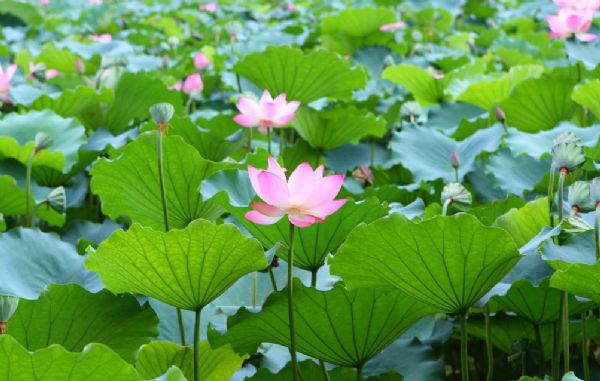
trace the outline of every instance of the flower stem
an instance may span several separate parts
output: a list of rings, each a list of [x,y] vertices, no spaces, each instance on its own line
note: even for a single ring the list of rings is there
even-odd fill
[[[564,373],[568,373],[570,370],[570,348],[569,325],[569,311],[568,294],[566,291],[562,291],[561,296],[562,325],[562,335],[563,353],[564,369]]]
[[[460,314],[460,328],[461,340],[460,344],[461,360],[461,377],[462,381],[469,381],[469,375],[468,357],[467,336],[468,338],[467,331],[467,309]]]
[[[552,366],[552,370],[553,380],[560,380],[560,362],[561,340],[561,330],[562,320],[560,317],[553,325],[553,347]]]
[[[274,291],[278,291],[277,285],[273,270],[271,266],[270,265],[268,270],[271,283],[273,290]]]
[[[289,323],[290,345],[290,353],[292,361],[293,380],[298,381],[299,379],[300,372],[298,368],[296,349],[295,323],[293,297],[293,264],[294,246],[295,226],[290,223],[289,236],[288,267],[288,285],[287,289],[288,295],[288,313]]]
[[[164,169],[163,136],[164,126],[159,126],[157,140],[158,171],[160,189],[162,206],[164,227],[166,232],[170,230],[166,192]],[[181,345],[186,346],[185,331],[183,323],[183,318],[181,308],[176,309],[180,334]]]
[[[459,180],[459,175],[458,168],[456,168],[454,169],[455,177],[455,182],[457,182],[458,184]]]
[[[285,146],[285,130],[282,128],[280,128],[279,133],[279,156],[282,157],[284,152]]]
[[[323,360],[319,360],[320,367],[322,372],[324,381],[330,381],[330,379],[326,366],[325,362]],[[312,270],[311,273],[311,286],[312,288],[316,288],[317,284],[317,276],[318,270]]]
[[[564,182],[566,177],[567,171],[562,169],[561,169],[559,177],[558,188],[557,193],[558,191],[558,223],[561,223],[563,219],[563,212],[564,190]]]
[[[543,377],[545,374],[545,365],[544,352],[544,348],[542,340],[541,332],[539,324],[534,324],[534,329],[536,340],[538,347],[539,356],[538,360],[540,369],[540,375]]]
[[[200,332],[201,308],[195,311],[195,319],[194,338],[193,351],[194,357],[193,361],[194,377],[194,381],[199,381],[199,354]]]
[[[584,381],[590,381],[590,374],[589,361],[588,363],[589,357],[589,345],[587,331],[587,312],[583,312],[581,315],[582,321],[582,355],[584,375]]]
[[[32,197],[31,190],[32,186],[31,182],[32,178],[33,159],[35,155],[35,148],[31,153],[28,159],[26,169],[26,185],[25,200],[26,212],[25,216],[23,220],[23,226],[30,227],[32,223],[32,207],[30,201]]]
[[[550,227],[554,227],[554,216],[552,211],[553,207],[554,195],[554,168],[551,168],[549,176],[548,189],[548,201],[549,221],[549,225]]]
[[[270,157],[272,153],[271,142],[272,137],[271,135],[272,133],[271,128],[267,128],[267,133],[268,151]]]
[[[326,381],[330,381],[330,378],[326,367],[324,361],[320,360],[319,361],[320,365],[322,374],[323,376],[323,380]]]
[[[257,304],[258,283],[258,282],[258,271],[254,272],[253,280],[252,295],[252,304],[253,308],[255,308]]]
[[[453,199],[449,198],[445,200],[442,209],[442,216],[446,216],[447,214],[448,206],[451,204],[452,200]]]
[[[596,206],[595,213],[595,241],[596,261],[600,260],[600,204],[599,202]]]
[[[486,380],[489,381],[493,380],[494,362],[494,357],[491,336],[491,331],[490,314],[489,305],[486,304],[484,309],[485,331],[486,356],[487,358],[487,367]]]

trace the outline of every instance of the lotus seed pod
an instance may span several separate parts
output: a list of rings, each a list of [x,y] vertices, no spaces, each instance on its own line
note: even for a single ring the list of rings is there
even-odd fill
[[[600,177],[596,177],[591,181],[590,186],[590,195],[591,199],[595,206],[598,206],[600,202]]]
[[[576,208],[577,212],[589,212],[594,210],[595,206],[590,196],[590,184],[585,181],[575,181],[568,189],[568,201],[572,208]]]
[[[458,206],[467,207],[472,204],[472,196],[470,192],[461,184],[456,182],[452,182],[447,184],[443,189],[441,195],[441,202],[443,205],[447,201]]]
[[[19,298],[15,296],[5,295],[0,295],[0,334],[6,334],[8,325],[8,322],[13,315],[17,308],[19,302]]]
[[[559,144],[572,142],[578,144],[578,145],[582,145],[582,143],[578,136],[571,132],[564,132],[556,136],[552,143],[553,148]]]
[[[410,102],[405,102],[401,107],[401,114],[404,116],[420,116],[422,112],[422,108],[419,104],[418,102],[412,101],[408,101]]]
[[[552,166],[553,170],[572,172],[581,167],[584,163],[586,158],[583,147],[579,144],[573,141],[559,143],[552,148]]]
[[[35,150],[38,151],[48,148],[53,144],[53,141],[51,137],[44,133],[40,132],[36,134],[35,139]]]
[[[66,210],[66,195],[64,187],[60,186],[51,191],[47,196],[46,201],[50,207],[62,215]]]
[[[454,169],[458,169],[460,165],[460,158],[457,151],[453,149],[450,155],[450,162],[452,166]]]
[[[174,107],[169,103],[163,102],[154,105],[150,107],[149,111],[154,121],[158,125],[163,125],[170,122],[174,114]]]
[[[503,110],[499,107],[496,107],[495,110],[495,112],[497,120],[502,121],[506,120],[505,119],[505,114]]]

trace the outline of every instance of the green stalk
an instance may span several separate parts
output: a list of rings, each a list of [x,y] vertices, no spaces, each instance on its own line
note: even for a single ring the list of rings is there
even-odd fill
[[[273,270],[271,266],[270,265],[268,270],[271,283],[273,290],[274,291],[278,291],[277,285]]]
[[[596,206],[595,213],[595,245],[596,257],[597,261],[600,260],[600,204],[599,202]]]
[[[330,378],[324,361],[319,359],[319,363],[323,377],[323,381],[330,381]],[[317,284],[317,274],[318,270],[312,270],[311,273],[311,287],[316,288]]]
[[[31,182],[32,178],[32,174],[33,158],[35,157],[36,151],[34,147],[28,159],[26,169],[26,187],[25,198],[26,212],[25,216],[23,220],[23,226],[30,227],[32,223],[32,207],[30,203],[30,199],[32,198],[31,189],[32,187]]]
[[[458,168],[456,168],[454,169],[455,177],[455,182],[457,182],[458,184],[459,180],[459,173]]]
[[[442,216],[446,216],[447,214],[448,207],[451,203],[453,201],[449,198],[445,200],[442,209]]]
[[[158,171],[160,188],[163,216],[163,220],[165,231],[169,232],[170,228],[168,214],[168,207],[166,193],[164,170],[163,143],[163,126],[159,126],[157,140]],[[180,308],[176,308],[178,322],[180,333],[180,340],[182,345],[186,346],[185,333],[185,329],[184,329],[182,312]]]
[[[559,176],[558,188],[557,193],[558,191],[558,223],[561,223],[563,219],[563,212],[564,190],[564,182],[567,174],[566,170],[561,169]]]
[[[461,340],[460,344],[461,362],[461,377],[462,381],[469,381],[469,375],[468,355],[467,338],[468,338],[467,331],[467,313],[466,309],[464,312],[460,313],[460,326]]]
[[[553,349],[552,366],[552,370],[553,380],[560,380],[560,362],[561,340],[561,330],[562,320],[560,317],[557,322],[553,323],[554,327],[553,328]]]
[[[293,381],[299,381],[300,372],[298,366],[296,347],[295,324],[293,294],[293,264],[294,246],[295,226],[290,223],[289,236],[288,266],[288,285],[287,289],[288,295],[288,313],[289,323],[290,345],[290,352],[292,363]]]
[[[569,326],[569,316],[568,297],[568,293],[562,290],[561,295],[561,308],[562,322],[561,326],[562,330],[563,359],[564,367],[564,373],[568,373],[570,370],[570,349]]]
[[[549,174],[548,193],[548,199],[549,217],[549,221],[550,227],[554,227],[554,216],[552,212],[554,196],[554,168],[551,168],[550,175]]]
[[[248,137],[247,146],[248,152],[251,153],[252,151],[252,137],[253,133],[252,132],[252,128],[247,128],[248,132],[247,137]]]
[[[272,153],[271,142],[271,129],[269,126],[267,129],[268,151],[270,157]]]
[[[252,295],[252,304],[253,308],[255,308],[257,304],[258,283],[258,271],[254,272],[253,280]]]
[[[539,358],[540,374],[543,378],[545,374],[545,368],[544,349],[542,341],[540,328],[539,324],[535,324],[534,327],[535,334],[536,340],[538,346]]]
[[[362,371],[362,366],[358,366],[360,367],[357,367],[356,373],[357,375],[356,379],[357,381],[361,381],[363,380]]]
[[[199,381],[199,377],[200,373],[199,368],[199,354],[200,332],[201,308],[195,311],[195,321],[194,338],[193,351],[194,357],[193,361],[194,377],[194,381]]]
[[[494,361],[494,357],[491,336],[491,331],[490,314],[489,305],[486,304],[484,309],[485,329],[485,342],[486,346],[487,366],[486,381],[493,381]]]
[[[587,312],[583,312],[581,315],[582,319],[582,355],[584,375],[584,381],[591,381],[590,375],[589,360],[589,344],[587,332]]]
[[[284,128],[280,128],[279,131],[279,156],[282,157],[284,152],[285,146],[285,132]]]

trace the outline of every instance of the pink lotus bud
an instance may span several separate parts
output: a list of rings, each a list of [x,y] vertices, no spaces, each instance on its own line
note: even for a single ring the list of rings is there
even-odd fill
[[[185,80],[183,84],[183,91],[188,94],[190,94],[193,92],[201,92],[203,89],[203,82],[199,73],[196,73],[189,75]]]
[[[8,93],[11,86],[10,82],[15,73],[17,69],[17,64],[13,64],[8,66],[5,71],[0,65],[0,102],[6,103],[10,103],[11,99]]]
[[[197,52],[194,57],[194,66],[198,69],[204,69],[210,66],[212,64],[211,63],[207,56],[200,52]]]
[[[406,27],[406,23],[402,21],[398,21],[398,22],[388,24],[384,24],[379,27],[380,32],[393,32],[399,29],[404,28]]]
[[[80,58],[79,57],[76,61],[76,70],[79,74],[83,74],[85,71],[85,65],[82,59]]]
[[[88,3],[91,5],[101,5],[103,4],[103,0],[88,0]]]
[[[47,71],[46,69],[45,76],[46,80],[48,80],[52,79],[56,77],[60,74],[58,70],[54,69],[48,69]]]
[[[353,177],[358,181],[363,184],[367,183],[369,184],[373,184],[374,180],[374,176],[372,171],[371,170],[368,166],[362,166],[358,168],[353,172]]]
[[[216,12],[218,7],[216,3],[212,2],[207,2],[209,3],[203,3],[199,5],[199,9],[202,10],[210,12]]]
[[[292,2],[288,2],[287,5],[287,10],[291,12],[293,12],[295,9],[295,4]]]
[[[300,101],[295,101],[287,102],[286,94],[280,94],[274,100],[268,91],[264,90],[263,94],[258,102],[252,99],[241,96],[236,106],[241,113],[234,117],[234,121],[246,128],[258,127],[259,133],[266,134],[269,128],[280,128],[285,126],[295,117],[295,113],[300,105]]]
[[[460,158],[457,151],[456,150],[452,150],[450,156],[450,162],[453,168],[458,169],[460,165]]]
[[[346,203],[347,199],[335,200],[344,182],[344,175],[323,176],[324,166],[320,166],[315,170],[307,163],[300,164],[286,180],[285,170],[270,156],[267,170],[260,170],[248,165],[248,171],[249,179],[256,193],[265,202],[252,202],[252,211],[245,214],[245,218],[257,224],[269,225],[277,222],[286,215],[291,224],[301,228],[325,221],[326,217],[334,213]]]
[[[40,6],[45,7],[49,5],[50,1],[51,0],[40,0]]]
[[[112,37],[110,34],[106,33],[104,34],[99,34],[101,35],[95,34],[93,34],[89,36],[90,39],[96,42],[103,43],[111,42],[112,41]]]
[[[497,120],[502,121],[506,120],[505,119],[505,114],[503,110],[499,107],[496,107],[495,110],[495,112]]]
[[[32,81],[35,80],[35,65],[34,63],[30,61],[28,65],[29,73],[28,80]]]

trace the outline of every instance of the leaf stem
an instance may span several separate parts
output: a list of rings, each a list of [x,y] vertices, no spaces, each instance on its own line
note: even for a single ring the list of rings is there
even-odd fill
[[[487,366],[486,381],[493,381],[494,361],[494,357],[491,336],[490,310],[487,303],[484,309],[485,331],[485,340],[486,348]]]
[[[258,271],[255,271],[253,275],[253,279],[252,296],[252,304],[253,308],[255,308],[257,304],[258,283]]]
[[[356,370],[357,377],[356,378],[357,381],[361,381],[363,380],[362,369],[362,365],[360,366],[358,366]]]
[[[322,372],[323,378],[324,381],[330,381],[330,379],[326,366],[325,362],[323,360],[319,359],[319,364]],[[317,284],[317,276],[318,270],[312,270],[311,273],[311,287],[316,288]]]
[[[279,131],[279,156],[282,157],[284,152],[285,146],[285,132],[284,128],[280,128]]]
[[[194,375],[194,381],[199,381],[199,354],[200,332],[201,308],[195,311],[195,319],[194,338],[193,351],[194,357],[193,361]]]
[[[273,290],[274,291],[278,291],[276,280],[274,274],[272,267],[271,265],[268,270],[271,283]]]
[[[596,206],[595,213],[595,243],[596,261],[600,260],[600,204],[599,202]]]
[[[550,227],[554,227],[554,216],[552,211],[553,207],[554,195],[554,179],[555,177],[554,172],[554,168],[551,168],[550,175],[549,174],[548,193],[548,201],[549,221]]]
[[[268,150],[269,156],[273,155],[272,154],[271,142],[272,136],[272,132],[270,127],[267,128],[267,132]]]
[[[562,320],[560,317],[557,321],[553,323],[553,345],[552,368],[552,374],[554,380],[560,380],[560,363],[561,341],[561,328]]]
[[[320,360],[319,359],[320,366],[324,381],[330,381],[330,378],[324,361]]]
[[[290,344],[290,353],[292,362],[293,380],[298,381],[300,377],[300,372],[298,366],[296,347],[295,324],[293,294],[293,264],[294,246],[295,226],[290,223],[289,236],[288,266],[288,285],[287,289],[288,295],[288,314],[289,322]]]
[[[570,348],[569,325],[569,311],[568,294],[566,291],[562,291],[561,296],[562,325],[562,335],[563,353],[564,369],[564,373],[568,373],[570,370]]]
[[[564,190],[564,183],[567,173],[566,169],[561,169],[560,172],[557,193],[558,191],[558,223],[561,223],[563,219],[563,212]]]
[[[461,377],[462,381],[469,381],[469,376],[468,354],[467,339],[468,338],[467,331],[467,317],[468,311],[466,310],[460,313],[460,328],[461,340],[460,344],[461,358]]]
[[[157,144],[158,172],[162,206],[164,228],[167,233],[170,229],[168,213],[168,207],[166,193],[164,169],[163,134],[166,129],[162,126],[160,124],[158,129]],[[185,328],[184,328],[182,312],[180,308],[176,308],[181,343],[184,347],[186,345],[185,332]]]
[[[452,200],[453,199],[449,198],[445,200],[442,209],[442,216],[446,216],[447,214],[448,208],[452,201]]]
[[[26,213],[23,222],[23,226],[30,227],[32,223],[32,207],[30,201],[32,197],[31,191],[32,185],[32,175],[33,159],[36,153],[35,147],[31,153],[28,159],[26,169],[26,186],[25,199]]]
[[[247,143],[248,147],[248,152],[251,153],[252,151],[252,141],[253,133],[252,128],[248,128],[248,135],[247,133],[248,141]]]
[[[590,375],[589,361],[589,346],[587,330],[587,312],[583,312],[581,315],[582,321],[582,355],[584,375],[584,381],[591,381]]]
[[[544,347],[542,341],[541,332],[539,324],[534,324],[534,329],[536,341],[538,348],[539,355],[538,359],[540,370],[540,374],[543,378],[545,375],[545,366],[544,351]]]

